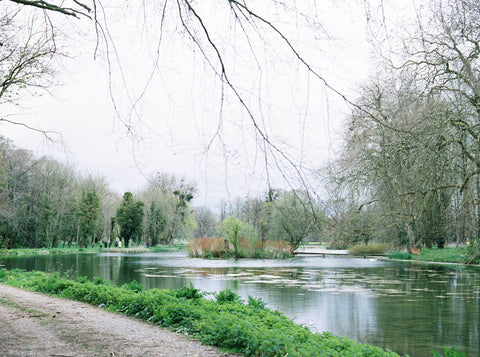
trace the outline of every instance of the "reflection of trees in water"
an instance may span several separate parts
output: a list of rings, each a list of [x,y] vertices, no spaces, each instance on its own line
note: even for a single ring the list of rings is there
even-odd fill
[[[390,331],[394,334],[382,334],[382,340],[373,342],[385,346],[389,346],[397,352],[418,356],[431,356],[431,346],[456,345],[458,350],[463,351],[470,355],[477,355],[480,351],[478,345],[480,326],[478,296],[475,303],[472,299],[473,291],[478,290],[479,285],[472,272],[461,270],[452,270],[446,267],[425,268],[420,266],[410,266],[395,272],[402,285],[397,288],[405,294],[398,296],[384,296],[377,298],[375,304],[379,331]]]

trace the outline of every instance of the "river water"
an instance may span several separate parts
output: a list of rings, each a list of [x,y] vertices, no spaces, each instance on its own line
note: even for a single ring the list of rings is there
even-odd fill
[[[480,356],[480,269],[438,265],[427,265],[348,257],[300,257],[284,260],[210,260],[188,258],[185,254],[177,252],[132,254],[110,253],[70,255],[49,255],[25,257],[0,257],[0,264],[8,268],[18,268],[51,272],[59,272],[73,278],[80,276],[100,276],[120,285],[135,279],[147,288],[179,288],[191,282],[198,288],[207,292],[216,292],[229,288],[246,300],[249,296],[263,299],[271,309],[280,310],[299,324],[305,325],[315,332],[328,331],[341,336],[346,336],[358,342],[376,345],[413,357],[433,356],[431,351],[442,351],[444,346],[454,346],[468,356]]]

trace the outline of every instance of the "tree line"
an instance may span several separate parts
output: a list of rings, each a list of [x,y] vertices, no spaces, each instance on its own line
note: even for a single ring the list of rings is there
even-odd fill
[[[195,238],[222,237],[229,241],[237,253],[239,240],[245,238],[258,242],[270,240],[284,241],[293,252],[306,238],[318,239],[324,216],[319,203],[314,206],[306,191],[291,191],[271,190],[261,198],[243,198],[229,204],[223,203],[219,215],[214,214],[212,210],[206,207],[193,208],[191,203],[197,190],[195,183],[166,173],[157,173],[150,176],[145,187],[135,193],[125,192],[122,197],[111,190],[104,177],[82,176],[72,166],[44,157],[37,158],[32,152],[15,147],[8,139],[0,136],[0,248],[39,248],[72,245],[83,247],[98,244],[113,246],[120,241],[126,247],[139,244],[158,245],[170,245],[176,240],[186,241]]]
[[[328,182],[334,190],[331,197],[332,217],[332,238],[341,246],[378,239],[411,249],[436,246],[442,249],[447,242],[469,245],[470,261],[479,258],[480,216],[480,30],[479,25],[480,9],[474,0],[435,2],[417,12],[417,23],[406,32],[389,33],[389,43],[397,45],[395,53],[383,54],[376,71],[359,89],[359,97],[346,124],[343,146],[338,159],[329,169]]]

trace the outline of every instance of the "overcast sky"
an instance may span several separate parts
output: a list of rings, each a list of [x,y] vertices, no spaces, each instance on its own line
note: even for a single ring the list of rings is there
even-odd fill
[[[155,41],[140,41],[137,34],[139,20],[131,19],[112,24],[110,30],[122,63],[123,78],[114,67],[114,80],[110,83],[104,55],[94,60],[94,36],[90,31],[85,41],[81,40],[81,32],[66,42],[72,58],[64,60],[58,76],[61,85],[40,97],[29,97],[22,100],[23,110],[10,109],[18,114],[11,118],[38,128],[60,132],[63,142],[50,143],[39,134],[19,126],[0,124],[0,133],[13,140],[16,146],[75,164],[80,172],[104,176],[118,194],[141,189],[149,175],[158,171],[183,176],[198,183],[199,192],[194,204],[214,206],[220,201],[249,193],[255,196],[266,189],[266,173],[262,150],[257,147],[256,134],[249,120],[232,97],[225,94],[224,102],[220,102],[221,88],[191,43],[179,36],[163,39],[159,65],[137,109],[141,122],[133,118],[134,137],[128,135],[120,120],[114,113],[108,85],[113,85],[115,99],[123,119],[128,118],[129,106],[128,95],[135,99],[142,91],[151,73],[152,64],[155,60]],[[268,60],[261,60],[261,71],[249,62],[249,56],[243,56],[241,45],[235,49],[226,49],[225,53],[239,52],[238,61],[230,60],[235,71],[233,77],[246,92],[251,90],[261,94],[249,97],[266,130],[281,149],[287,150],[307,168],[320,168],[333,154],[338,142],[338,131],[348,109],[342,101],[294,65],[278,49],[277,57],[268,53]],[[321,21],[325,27],[299,43],[310,62],[338,89],[353,97],[355,87],[368,76],[370,54],[365,36],[366,27],[361,5],[353,12],[347,5],[322,2]],[[288,187],[272,166],[270,172],[271,185]],[[294,38],[302,37],[304,29],[297,30]],[[214,136],[221,125],[221,140]],[[262,96],[262,105],[254,103]],[[124,83],[131,90],[125,93]],[[268,52],[260,46],[259,52]]]

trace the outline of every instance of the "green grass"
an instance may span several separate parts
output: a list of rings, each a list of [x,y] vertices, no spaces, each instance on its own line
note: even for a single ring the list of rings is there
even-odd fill
[[[430,249],[421,249],[419,255],[414,255],[414,259],[423,261],[444,262],[463,263],[465,260],[466,248],[462,247],[452,247],[454,248],[447,247],[440,249],[435,247]]]
[[[390,253],[388,256],[389,259],[409,260],[411,260],[413,254],[407,252],[403,252],[395,251],[397,252]]]
[[[438,262],[460,263],[464,263],[466,258],[467,248],[465,247],[452,247],[454,248],[447,247],[440,249],[435,247],[428,249],[421,249],[419,254],[411,254],[404,252],[394,252],[387,256],[391,259],[409,259],[413,261]]]
[[[119,253],[133,253],[156,252],[179,251],[183,251],[186,246],[182,243],[177,243],[177,244],[166,246],[158,246],[146,248],[142,246],[126,248],[117,248],[113,247],[109,248],[105,248],[98,245],[94,247],[89,246],[84,248],[75,247],[55,248],[27,248],[5,249],[0,249],[0,256],[36,255],[51,254],[69,254],[92,253],[104,253],[108,252]]]
[[[86,248],[69,247],[61,248],[27,248],[5,249],[0,249],[0,256],[30,255],[56,254],[67,254],[90,253],[96,253],[101,252],[106,250],[97,246],[93,248],[90,247]]]
[[[154,247],[150,247],[148,248],[150,252],[167,252],[184,251],[186,246],[185,243],[175,243],[172,245],[159,245]]]
[[[150,322],[199,339],[205,344],[216,346],[225,350],[249,356],[301,356],[322,357],[345,356],[366,357],[399,356],[396,353],[366,344],[358,344],[347,338],[335,336],[327,332],[315,334],[303,326],[296,324],[280,312],[267,309],[263,300],[250,297],[247,302],[243,302],[234,292],[227,290],[218,293],[209,298],[205,298],[205,294],[192,285],[176,290],[144,290],[142,285],[134,281],[121,287],[115,286],[101,278],[95,278],[91,281],[83,277],[75,281],[62,278],[57,274],[0,269],[0,282],[14,286],[47,293],[87,303],[130,316],[134,316]]]

